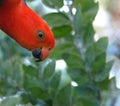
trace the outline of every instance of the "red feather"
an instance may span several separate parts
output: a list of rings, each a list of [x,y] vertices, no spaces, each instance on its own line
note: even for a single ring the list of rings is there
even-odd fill
[[[42,57],[40,56],[41,57],[40,60],[42,60],[48,57],[50,50],[52,50],[54,48],[55,42],[53,34],[50,28],[46,22],[39,16],[27,6],[25,4],[23,0],[2,0],[4,1],[0,3],[0,28],[5,32],[11,37],[16,40],[19,44],[25,48],[30,50],[33,51],[39,48],[40,48]],[[39,37],[39,32],[40,32],[44,33],[43,38]],[[42,50],[43,48],[43,52]]]

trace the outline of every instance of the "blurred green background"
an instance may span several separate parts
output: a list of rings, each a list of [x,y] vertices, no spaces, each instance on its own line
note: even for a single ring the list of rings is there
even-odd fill
[[[94,31],[92,26],[92,22],[96,14],[98,7],[98,5],[94,3],[94,0],[27,0],[27,4],[35,11],[41,16],[45,19],[52,29],[56,40],[56,45],[49,58],[44,61],[39,63],[35,62],[35,60],[32,56],[30,52],[23,48],[18,45],[15,41],[10,38],[4,33],[0,30],[0,106],[108,106],[107,103],[114,98],[113,93],[113,87],[111,87],[111,83],[108,79],[109,72],[113,62],[106,63],[106,58],[107,38],[102,38],[95,43],[93,38],[94,34]]]

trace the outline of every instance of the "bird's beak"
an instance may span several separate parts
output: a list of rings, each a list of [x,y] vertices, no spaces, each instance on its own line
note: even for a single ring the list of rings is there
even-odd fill
[[[40,49],[36,49],[32,51],[32,55],[36,58],[38,59],[35,61],[39,62],[44,60],[49,56],[50,52],[50,50],[46,48],[42,48]]]

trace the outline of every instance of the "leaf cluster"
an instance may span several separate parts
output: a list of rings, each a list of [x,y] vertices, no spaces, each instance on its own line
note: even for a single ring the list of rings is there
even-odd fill
[[[20,47],[14,41],[10,39],[2,32],[0,32],[1,37],[0,38],[0,91],[1,99],[0,106],[16,106],[20,104],[27,106],[99,106],[102,102],[102,93],[104,90],[108,90],[109,86],[108,75],[110,69],[113,63],[111,62],[106,63],[106,52],[108,40],[107,38],[102,38],[96,42],[94,40],[94,31],[92,27],[92,22],[94,18],[97,11],[97,7],[93,0],[52,0],[42,0],[43,5],[47,6],[47,7],[55,9],[58,12],[54,12],[44,15],[43,17],[51,27],[56,39],[56,46],[54,50],[51,54],[50,58],[41,63],[37,63],[31,58],[31,54],[27,51]],[[56,64],[59,59],[63,59],[67,66],[65,69],[61,64],[62,70],[56,70]],[[68,3],[68,12],[62,11],[60,10],[64,5],[65,1]],[[73,85],[72,82],[76,82],[76,85]],[[71,11],[75,10],[76,12]]]

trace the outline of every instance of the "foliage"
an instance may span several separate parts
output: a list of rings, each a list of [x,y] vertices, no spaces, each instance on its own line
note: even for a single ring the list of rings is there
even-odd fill
[[[0,38],[0,93],[1,99],[0,106],[20,106],[17,104],[22,104],[26,106],[99,106],[102,102],[102,90],[108,90],[109,86],[108,75],[110,69],[113,63],[111,62],[106,63],[106,58],[107,38],[103,38],[94,43],[93,37],[94,33],[92,26],[92,22],[94,18],[97,11],[97,6],[93,0],[71,0],[73,4],[68,3],[68,12],[62,11],[60,9],[64,4],[63,0],[42,0],[44,5],[45,5],[56,10],[58,12],[54,12],[44,15],[43,17],[48,23],[51,27],[54,33],[56,40],[56,46],[49,59],[46,60],[40,63],[36,63],[29,52],[21,47],[14,41],[6,36],[3,32],[0,32],[1,37]],[[62,59],[67,63],[67,67],[60,70],[56,70],[56,60]],[[77,84],[76,86],[72,84],[73,80]],[[72,9],[76,10],[76,12],[72,12]],[[32,2],[35,0],[31,0],[28,2]],[[65,0],[69,2],[70,0]]]

